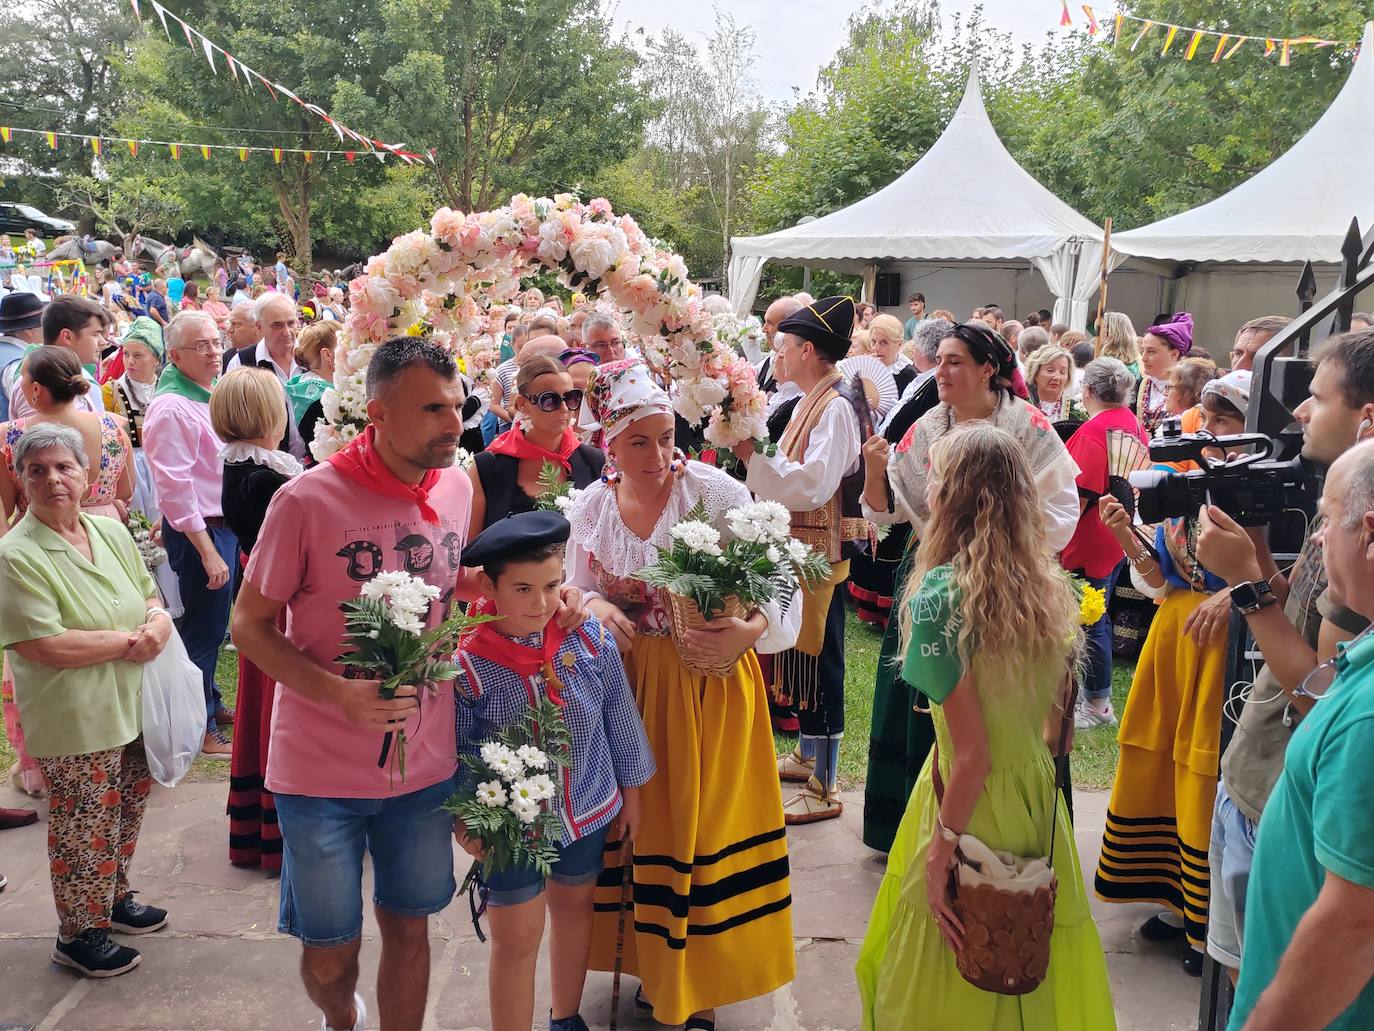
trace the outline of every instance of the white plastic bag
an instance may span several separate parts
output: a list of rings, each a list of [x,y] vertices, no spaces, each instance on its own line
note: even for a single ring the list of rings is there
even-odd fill
[[[165,647],[157,657],[144,664],[142,689],[143,741],[148,764],[154,780],[165,786],[173,787],[187,774],[202,745],[207,723],[202,673],[189,659],[180,635],[174,628]]]

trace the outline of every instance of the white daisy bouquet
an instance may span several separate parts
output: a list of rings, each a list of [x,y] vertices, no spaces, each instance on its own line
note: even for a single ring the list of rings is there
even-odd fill
[[[564,835],[560,814],[548,804],[558,792],[563,770],[571,764],[571,737],[556,702],[542,696],[523,719],[501,730],[495,739],[481,743],[476,756],[462,756],[459,768],[468,767],[462,782],[469,785],[447,800],[443,808],[461,820],[470,836],[481,839],[486,848],[485,857],[474,864],[467,878],[470,882],[480,867],[482,878],[515,867],[534,869],[547,878],[557,857],[556,847]]]
[[[441,597],[440,589],[404,571],[380,572],[361,586],[359,597],[340,604],[345,617],[344,653],[335,660],[349,668],[381,681],[378,693],[383,699],[392,699],[400,686],[410,684],[421,686],[421,704],[426,693],[433,695],[439,682],[454,680],[458,671],[452,660],[459,635],[492,617],[457,614],[428,631],[424,630],[429,610]],[[398,771],[404,783],[406,734],[403,728],[386,732],[377,766],[385,766],[390,758],[392,779]]]
[[[727,599],[734,598],[746,612],[774,599],[785,604],[800,585],[817,582],[830,576],[830,564],[824,555],[790,536],[790,514],[785,507],[775,501],[757,501],[727,511],[725,518],[729,539],[711,523],[701,502],[670,530],[672,547],[659,550],[659,560],[635,574],[638,579],[695,602],[705,619],[728,609]]]
[[[167,561],[167,552],[154,541],[151,524],[144,513],[132,508],[128,515],[128,527],[146,569],[151,573]]]

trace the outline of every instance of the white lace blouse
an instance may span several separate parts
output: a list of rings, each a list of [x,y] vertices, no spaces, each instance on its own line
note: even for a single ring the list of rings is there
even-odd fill
[[[666,603],[657,589],[633,578],[633,574],[658,560],[658,547],[670,547],[670,529],[687,516],[699,499],[703,501],[711,522],[728,537],[724,516],[728,510],[752,501],[748,489],[725,473],[697,461],[688,461],[686,469],[674,485],[664,509],[648,541],[640,538],[626,526],[621,516],[613,485],[597,481],[579,496],[568,513],[572,531],[567,550],[566,579],[590,597],[602,598],[615,604],[635,623],[637,632],[650,636],[667,635],[671,625]],[[800,628],[802,601],[799,591],[785,609],[775,602],[761,606],[769,626],[754,648],[765,655],[794,647]]]

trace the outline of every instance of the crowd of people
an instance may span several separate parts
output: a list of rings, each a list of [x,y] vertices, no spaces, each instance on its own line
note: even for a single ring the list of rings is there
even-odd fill
[[[302,941],[301,981],[328,1029],[360,1028],[361,858],[370,854],[382,947],[376,995],[386,1027],[419,1028],[429,985],[428,919],[454,898],[453,841],[478,858],[485,843],[441,808],[479,744],[537,697],[557,696],[572,729],[572,770],[555,807],[565,829],[551,877],[506,870],[481,884],[492,931],[491,1026],[528,1029],[545,912],[553,922],[551,1031],[576,1031],[587,970],[621,968],[639,981],[634,1003],[661,1023],[711,1030],[718,1007],[772,992],[795,977],[787,828],[841,816],[837,758],[845,728],[846,612],[883,629],[864,795],[863,840],[888,858],[856,973],[866,1027],[1109,1028],[1114,1022],[1106,965],[1073,843],[1071,793],[1062,776],[1071,730],[1118,725],[1121,750],[1094,887],[1103,900],[1157,904],[1143,936],[1179,940],[1184,968],[1198,973],[1202,948],[1240,976],[1233,1028],[1285,1025],[1314,970],[1328,978],[1327,1024],[1354,1028],[1374,1017],[1365,934],[1374,905],[1374,861],[1364,813],[1374,785],[1361,761],[1374,710],[1357,688],[1374,656],[1366,644],[1374,514],[1374,372],[1374,331],[1351,331],[1315,352],[1311,397],[1297,411],[1308,458],[1331,467],[1311,537],[1285,576],[1260,532],[1212,507],[1144,529],[1119,488],[1165,420],[1220,437],[1245,427],[1255,355],[1287,322],[1267,316],[1243,324],[1222,370],[1187,312],[1161,314],[1141,335],[1123,313],[1107,312],[1092,339],[1033,311],[1014,321],[989,304],[962,321],[912,294],[906,321],[845,297],[778,296],[764,312],[758,375],[774,449],[707,450],[613,309],[532,289],[488,313],[481,346],[454,356],[421,333],[379,345],[366,370],[367,428],[337,452],[315,460],[348,307],[334,287],[301,300],[284,262],[199,289],[102,277],[100,299],[11,292],[0,298],[0,638],[13,783],[49,801],[49,860],[59,928],[53,959],[92,977],[131,970],[140,954],[111,935],[157,931],[169,914],[135,899],[127,874],[151,782],[142,747],[138,670],[178,634],[203,681],[203,755],[229,760],[227,860],[281,875],[280,930]],[[678,633],[664,593],[637,578],[693,510],[728,534],[726,513],[754,498],[781,504],[794,538],[826,555],[832,573],[789,600]],[[497,617],[468,640],[454,687],[401,686],[390,699],[339,666],[345,602],[378,573],[400,570],[432,586],[431,628],[458,602]],[[1042,859],[1059,884],[1042,985],[1022,996],[973,984],[966,963],[1018,962],[957,912],[949,881],[973,848]],[[1225,651],[1233,609],[1242,614],[1268,660],[1235,712],[1239,727],[1222,757]],[[837,363],[869,354],[891,373],[899,399],[880,412]],[[1114,627],[1135,626],[1140,653],[1119,721],[1112,702]],[[398,781],[376,758],[383,735],[405,727],[407,773]],[[239,649],[236,704],[226,706],[215,673],[223,649]],[[1081,627],[1078,590],[1070,573],[1112,603]],[[147,559],[133,540],[140,527],[166,554]],[[773,729],[796,735],[795,748],[776,755]],[[573,487],[559,515],[546,500]],[[695,673],[704,656],[727,673]]]

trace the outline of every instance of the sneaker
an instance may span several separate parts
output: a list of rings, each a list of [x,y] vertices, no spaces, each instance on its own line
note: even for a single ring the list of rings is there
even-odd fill
[[[1074,722],[1075,728],[1079,730],[1087,730],[1107,726],[1116,726],[1118,722],[1110,701],[1107,702],[1104,708],[1100,708],[1084,699],[1080,699],[1075,711]]]
[[[219,727],[227,727],[232,728],[235,720],[235,710],[221,706],[216,709],[214,716],[214,723]]]
[[[218,731],[210,731],[205,736],[200,754],[203,757],[218,759],[229,759],[232,754],[232,746],[226,737]]]
[[[7,885],[8,881],[4,874],[0,874],[0,891],[3,891]]]
[[[1139,931],[1142,938],[1155,942],[1172,941],[1184,935],[1184,928],[1181,923],[1175,924],[1167,921],[1158,914],[1148,919],[1141,927]]]
[[[56,963],[75,969],[85,976],[95,978],[114,977],[125,973],[137,966],[141,960],[140,954],[133,948],[116,944],[110,937],[108,929],[101,928],[87,930],[69,942],[57,941],[51,960]]]
[[[328,1024],[327,1018],[321,1017],[321,1031],[364,1031],[366,1023],[366,1009],[363,997],[355,992],[354,996],[355,1014],[355,1021],[351,1028],[341,1028],[337,1029]]]
[[[1190,976],[1200,978],[1203,972],[1204,960],[1204,954],[1190,947],[1183,957],[1181,963],[1184,972]]]
[[[111,930],[127,934],[141,934],[156,931],[164,927],[167,922],[167,911],[137,902],[134,898],[135,893],[131,891],[115,902],[111,916]]]
[[[549,1027],[550,1031],[589,1031],[588,1026],[580,1014],[576,1014],[571,1017],[555,1019],[550,1015]]]

